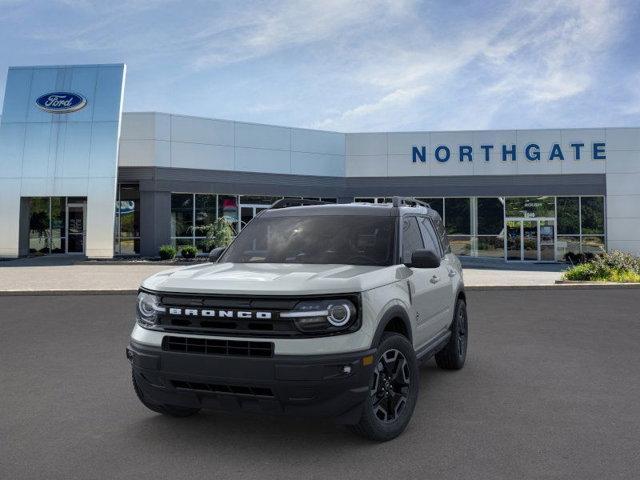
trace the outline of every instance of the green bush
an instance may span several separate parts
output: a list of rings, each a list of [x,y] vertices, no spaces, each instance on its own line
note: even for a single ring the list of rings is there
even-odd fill
[[[592,260],[573,266],[564,273],[565,280],[588,281],[598,281],[619,282],[623,283],[630,282],[640,282],[640,258],[620,251],[613,251],[613,252],[596,255]]]
[[[164,245],[160,247],[159,251],[159,255],[162,260],[167,260],[175,258],[175,257],[177,253],[176,248],[171,245]]]
[[[181,252],[181,256],[186,259],[189,258],[195,258],[195,257],[197,253],[197,248],[191,245],[186,246],[182,247]]]
[[[230,223],[224,218],[220,216],[214,223],[193,228],[196,231],[202,233],[206,236],[206,248],[209,250],[219,247],[227,247],[233,239],[234,235],[234,231]]]

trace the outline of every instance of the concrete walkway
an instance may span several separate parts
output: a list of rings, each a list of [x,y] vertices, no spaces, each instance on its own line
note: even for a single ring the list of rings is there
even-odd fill
[[[111,264],[95,264],[79,262],[77,258],[61,257],[44,257],[13,260],[0,262],[0,293],[7,294],[13,292],[72,292],[76,291],[93,292],[127,292],[136,290],[143,279],[159,271],[181,267],[172,265],[148,263],[139,263],[115,265]],[[560,277],[564,265],[534,264],[522,265],[506,264],[501,261],[479,262],[473,259],[464,259],[464,276],[465,284],[470,287],[520,286],[534,286],[553,285]]]

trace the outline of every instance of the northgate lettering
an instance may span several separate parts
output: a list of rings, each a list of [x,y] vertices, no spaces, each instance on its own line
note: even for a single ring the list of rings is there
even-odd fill
[[[501,145],[499,150],[493,145],[480,145],[481,152],[476,152],[481,159],[489,161],[494,150],[500,152],[502,161],[516,161],[520,152],[527,161],[540,161],[542,156],[539,144],[532,143],[525,146],[522,151],[518,152],[516,145]],[[602,142],[594,142],[587,148],[584,143],[571,143],[568,154],[573,160],[581,160],[589,154],[592,160],[606,160],[606,144]],[[438,145],[433,152],[433,158],[440,163],[448,162],[452,157],[452,148],[445,145]],[[457,157],[460,162],[473,161],[474,157],[473,147],[469,145],[460,145],[454,153],[457,153]],[[427,162],[427,146],[412,146],[412,163]],[[560,144],[555,143],[549,148],[548,160],[565,160],[565,153]]]

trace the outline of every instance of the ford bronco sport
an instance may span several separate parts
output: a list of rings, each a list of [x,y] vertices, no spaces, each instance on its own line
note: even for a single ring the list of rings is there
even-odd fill
[[[226,249],[214,249],[209,256],[214,264],[201,264],[159,273],[143,281],[137,300],[137,319],[126,354],[132,365],[133,386],[141,402],[154,412],[181,417],[195,414],[202,408],[233,409],[295,415],[315,415],[334,418],[365,437],[381,441],[396,437],[405,429],[413,413],[419,391],[419,362],[434,356],[439,368],[456,370],[464,366],[467,344],[467,313],[460,261],[452,254],[441,218],[433,209],[415,200],[395,197],[392,204],[313,204],[321,202],[285,199],[255,217]]]

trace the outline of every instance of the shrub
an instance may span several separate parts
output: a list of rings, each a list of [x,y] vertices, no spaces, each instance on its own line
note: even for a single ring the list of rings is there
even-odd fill
[[[612,251],[614,252],[600,254],[595,256],[590,260],[575,265],[568,269],[564,274],[564,278],[568,280],[590,281],[631,282],[640,282],[640,258],[620,251]]]
[[[159,251],[159,255],[162,260],[167,260],[175,258],[176,254],[177,253],[176,248],[171,245],[164,245],[160,247]]]
[[[210,250],[219,247],[225,247],[229,245],[233,239],[234,233],[230,223],[224,218],[220,216],[214,223],[197,227],[193,230],[203,233],[206,237],[206,247]]]
[[[182,247],[181,252],[181,256],[184,258],[195,258],[195,257],[197,253],[197,248],[191,245],[186,246]]]
[[[574,265],[582,264],[590,261],[595,258],[595,254],[590,252],[582,253],[577,253],[569,252],[564,255],[565,261]]]

